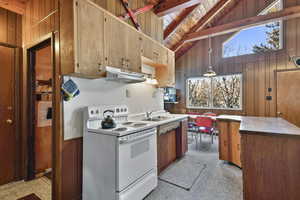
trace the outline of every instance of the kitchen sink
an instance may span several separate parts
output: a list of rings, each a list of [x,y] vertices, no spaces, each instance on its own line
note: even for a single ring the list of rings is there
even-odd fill
[[[153,117],[141,120],[144,121],[157,122],[167,120],[171,118],[172,117],[160,116],[156,116],[158,117]]]

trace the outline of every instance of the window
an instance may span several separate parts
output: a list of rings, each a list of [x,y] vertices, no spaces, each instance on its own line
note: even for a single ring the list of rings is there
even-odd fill
[[[249,54],[261,53],[276,50],[282,49],[282,21],[275,21],[270,23],[258,26],[257,26],[242,30],[235,34],[225,42],[223,44],[223,57],[231,57]],[[276,12],[282,9],[282,0],[277,0],[259,14],[260,15],[265,15],[274,12]]]
[[[223,109],[242,110],[242,74],[234,74],[236,75],[216,76],[218,77],[208,78],[201,77],[197,78],[191,78],[187,80],[187,108],[198,109]]]

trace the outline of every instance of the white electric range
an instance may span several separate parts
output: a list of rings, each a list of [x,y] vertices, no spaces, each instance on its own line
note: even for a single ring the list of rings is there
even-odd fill
[[[83,200],[141,200],[151,192],[157,185],[157,139],[156,128],[145,122],[137,121],[128,121],[128,116],[129,112],[127,106],[92,106],[85,109],[84,116],[83,158]],[[102,129],[101,122],[103,118],[103,113],[107,110],[114,110],[114,116],[117,126],[112,129]]]

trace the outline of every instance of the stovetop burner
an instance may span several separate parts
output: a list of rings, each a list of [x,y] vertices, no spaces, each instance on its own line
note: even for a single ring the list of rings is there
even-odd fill
[[[123,132],[123,131],[127,131],[127,128],[126,127],[122,127],[120,128],[114,129],[114,131]]]
[[[137,128],[139,127],[142,127],[148,125],[145,123],[136,123],[131,126]]]

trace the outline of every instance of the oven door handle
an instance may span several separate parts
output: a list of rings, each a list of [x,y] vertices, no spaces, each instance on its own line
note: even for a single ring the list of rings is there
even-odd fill
[[[119,139],[119,143],[122,144],[126,144],[139,140],[149,137],[153,135],[155,135],[155,131],[152,131],[144,135],[140,136],[130,139]]]

